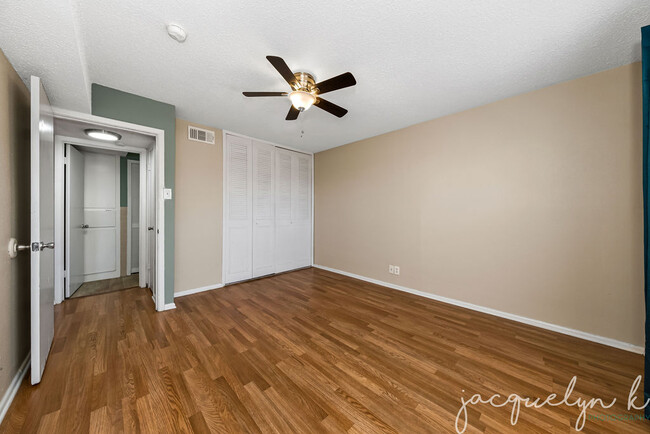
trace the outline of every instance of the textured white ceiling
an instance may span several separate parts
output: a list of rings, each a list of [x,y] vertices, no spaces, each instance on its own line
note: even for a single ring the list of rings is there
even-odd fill
[[[650,23],[650,2],[646,0],[498,0],[480,2],[473,0],[417,0],[407,1],[351,0],[316,1],[168,0],[110,1],[88,0],[0,0],[0,47],[25,80],[30,74],[41,75],[54,105],[83,112],[89,109],[89,83],[95,82],[176,105],[178,117],[310,151],[326,149],[560,82],[640,60],[640,27]],[[241,90],[287,90],[287,84],[265,59],[266,54],[283,57],[294,71],[305,70],[322,80],[349,70],[357,77],[357,86],[328,94],[325,98],[350,110],[342,120],[314,107],[292,122],[284,121],[290,102],[282,98],[243,98]],[[181,24],[190,35],[183,45],[167,37],[165,24],[171,22]]]

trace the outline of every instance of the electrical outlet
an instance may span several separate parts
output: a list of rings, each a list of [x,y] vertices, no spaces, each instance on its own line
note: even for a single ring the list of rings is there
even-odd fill
[[[395,268],[393,265],[389,265],[388,270],[390,274],[394,274],[395,272],[394,268]]]
[[[399,275],[400,273],[400,267],[398,266],[394,266],[394,273],[395,275]]]

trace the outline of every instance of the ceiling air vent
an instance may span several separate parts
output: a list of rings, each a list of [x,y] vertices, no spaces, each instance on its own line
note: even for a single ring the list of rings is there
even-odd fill
[[[189,125],[188,128],[188,138],[191,140],[197,141],[210,144],[215,144],[215,132],[213,131],[203,129]]]

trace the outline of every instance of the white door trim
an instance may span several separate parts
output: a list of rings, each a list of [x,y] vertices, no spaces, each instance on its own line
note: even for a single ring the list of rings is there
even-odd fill
[[[78,112],[53,107],[55,118],[92,123],[101,127],[116,128],[151,135],[154,143],[147,149],[127,146],[121,146],[107,142],[99,142],[83,139],[67,138],[70,141],[84,146],[114,150],[120,152],[132,152],[140,154],[140,171],[141,187],[140,202],[141,210],[146,210],[146,194],[142,194],[142,189],[146,189],[146,158],[143,158],[147,151],[153,149],[155,153],[154,169],[156,176],[155,182],[156,200],[155,210],[157,235],[156,250],[156,284],[154,290],[154,298],[156,311],[165,311],[164,264],[165,243],[164,188],[164,174],[164,162],[164,130],[144,126]],[[148,262],[148,247],[146,241],[146,233],[142,233],[147,230],[146,212],[140,212],[140,245],[146,245],[140,251],[140,264]],[[63,298],[63,272],[58,272],[59,279],[55,279],[55,302],[61,302]],[[55,240],[58,234],[62,241],[64,228],[63,213],[55,216]],[[55,181],[55,201],[63,201],[63,180],[58,177]],[[63,250],[55,248],[55,264],[63,265]],[[142,288],[146,286],[146,273],[139,273],[139,283]],[[64,143],[66,138],[58,137]],[[57,145],[55,140],[55,147],[64,145]],[[59,163],[64,164],[61,158]],[[61,205],[60,211],[64,211]]]

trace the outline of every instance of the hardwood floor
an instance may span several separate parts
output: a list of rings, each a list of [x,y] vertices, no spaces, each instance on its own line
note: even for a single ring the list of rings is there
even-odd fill
[[[572,376],[579,376],[572,397],[618,399],[614,408],[589,410],[590,415],[626,415],[627,396],[635,377],[642,372],[642,356],[373,285],[317,269],[308,269],[175,299],[177,309],[156,314],[149,290],[138,288],[71,300],[55,307],[56,336],[41,385],[30,387],[27,375],[1,427],[0,432],[292,432],[404,432],[454,432],[454,421],[463,398],[479,393],[486,399],[495,393],[545,399],[551,392],[562,396]],[[479,404],[468,408],[468,432],[571,432],[580,410],[575,407],[522,408],[516,427],[510,425],[511,406],[500,408]],[[648,432],[650,421],[587,420],[583,432]]]

